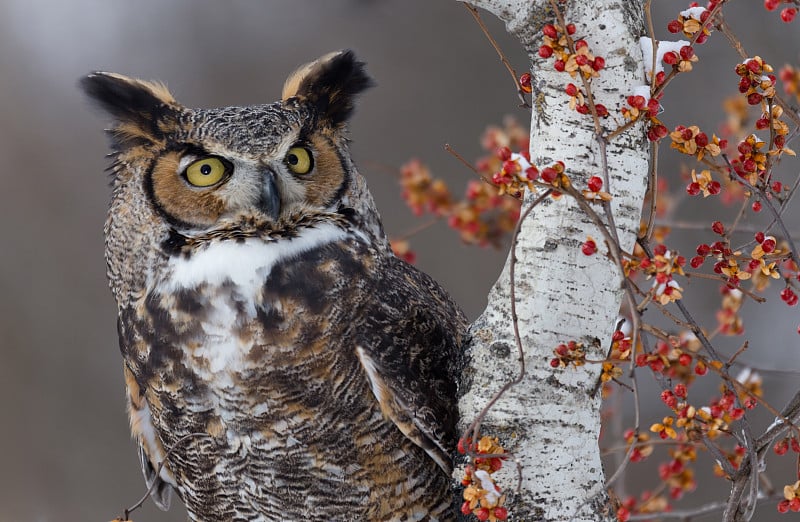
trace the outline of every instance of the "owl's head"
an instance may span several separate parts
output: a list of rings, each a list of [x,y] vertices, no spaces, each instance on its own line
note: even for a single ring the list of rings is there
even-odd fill
[[[382,232],[373,203],[363,180],[355,170],[348,152],[345,126],[353,110],[356,95],[373,84],[350,50],[328,54],[300,68],[286,80],[280,101],[267,105],[210,109],[191,109],[180,105],[163,85],[102,72],[92,74],[82,80],[82,87],[116,120],[110,131],[116,152],[113,173],[114,198],[147,202],[151,212],[167,226],[182,233],[202,233],[241,219],[258,219],[276,226],[312,213],[334,213],[345,208],[352,214],[360,216],[361,224],[380,238]]]

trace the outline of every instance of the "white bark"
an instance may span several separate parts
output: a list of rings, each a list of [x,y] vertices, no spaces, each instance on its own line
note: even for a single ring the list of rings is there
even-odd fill
[[[524,222],[516,251],[516,303],[526,368],[525,381],[509,390],[484,418],[480,434],[499,436],[501,443],[513,456],[495,476],[509,499],[510,520],[617,520],[604,488],[605,479],[599,455],[600,394],[596,393],[602,365],[592,363],[579,368],[553,369],[549,364],[555,347],[572,339],[586,344],[589,359],[605,358],[622,298],[620,269],[606,255],[603,236],[569,196],[556,200],[549,199],[533,211]],[[531,57],[534,84],[531,135],[531,158],[540,169],[560,160],[566,164],[566,171],[576,188],[586,188],[586,180],[593,175],[603,176],[601,149],[594,132],[592,118],[569,110],[565,84],[581,82],[553,69],[553,59],[543,60],[536,53],[541,43],[542,24],[557,23],[548,0],[470,0],[471,4],[488,10],[503,19],[509,31],[519,37]],[[607,66],[591,84],[596,102],[604,104],[613,116],[603,122],[608,129],[616,129],[620,109],[635,86],[644,84],[643,58],[637,39],[644,34],[642,0],[575,0],[559,4],[567,22],[577,24],[576,36],[586,39],[593,54],[605,57]],[[464,430],[500,388],[519,374],[520,365],[511,324],[508,264],[490,293],[487,309],[473,325],[460,411]],[[608,170],[614,217],[622,248],[630,252],[637,235],[647,180],[649,145],[639,125],[613,140],[607,149]],[[588,258],[579,249],[589,234],[597,241],[600,252]],[[522,469],[521,489],[517,492],[517,471],[514,462]],[[535,198],[527,194],[523,209]]]

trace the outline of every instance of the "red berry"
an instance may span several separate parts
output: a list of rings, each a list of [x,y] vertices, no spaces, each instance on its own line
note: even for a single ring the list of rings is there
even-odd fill
[[[565,63],[564,61],[560,59],[555,61],[554,65],[554,69],[558,71],[559,72],[563,72],[565,69]]]
[[[663,256],[666,254],[667,250],[666,246],[663,244],[657,244],[654,248],[653,250],[655,255],[658,256]]]
[[[763,232],[760,231],[756,233],[754,237],[757,242],[759,243],[763,243],[765,236]]]
[[[514,174],[520,171],[521,169],[520,165],[516,161],[508,160],[503,162],[503,171],[509,174]]]
[[[651,141],[657,141],[667,136],[669,133],[668,129],[663,124],[655,125],[648,130],[648,138]]]
[[[694,56],[694,52],[692,47],[690,46],[684,46],[680,48],[680,55],[683,60],[689,60]]]
[[[645,105],[646,101],[644,97],[639,95],[632,95],[627,97],[627,102],[630,106],[635,108],[642,109]]]
[[[757,213],[761,211],[762,207],[762,205],[760,201],[755,201],[752,205],[751,207],[753,211]]]
[[[597,252],[597,246],[594,240],[590,239],[583,243],[581,250],[583,254],[587,256],[591,256]]]
[[[705,147],[709,142],[708,138],[706,134],[702,132],[699,132],[695,137],[695,141],[698,147]]]
[[[699,194],[701,190],[701,188],[699,184],[695,182],[691,182],[687,187],[687,193],[692,196],[695,196]]]
[[[584,66],[588,64],[588,58],[584,55],[580,55],[580,54],[576,56],[575,60],[577,65],[580,66]]]
[[[539,175],[538,169],[534,166],[530,166],[532,167],[528,167],[525,171],[526,175],[526,179],[533,181],[537,179]]]
[[[677,399],[674,395],[670,390],[666,390],[661,393],[661,401],[669,407],[674,409],[677,405]]]
[[[786,23],[792,22],[798,12],[798,8],[784,8],[781,12],[780,16],[782,20]]]
[[[490,511],[486,508],[482,507],[475,511],[475,515],[478,520],[482,522],[489,520],[490,515]]]
[[[767,238],[763,241],[761,243],[762,250],[766,253],[770,253],[774,251],[776,246],[776,242],[775,239],[771,238]]]
[[[672,51],[672,52],[665,53],[665,54],[662,59],[665,63],[669,65],[673,65],[677,64],[679,60],[679,56],[676,52]]]
[[[713,195],[719,194],[721,190],[721,186],[719,182],[715,181],[711,181],[708,185],[707,188],[710,194]]]
[[[532,92],[531,79],[531,73],[524,73],[520,76],[519,83],[521,88],[524,92],[528,93]]]
[[[546,45],[542,45],[539,49],[538,52],[539,56],[543,58],[548,58],[553,55],[553,51],[552,47]]]
[[[656,116],[659,113],[660,105],[657,99],[650,99],[647,103],[648,111],[648,115],[652,117]]]
[[[764,2],[764,6],[768,11],[772,11],[776,9],[780,4],[782,0],[765,0]]]
[[[696,251],[699,256],[708,256],[711,252],[711,248],[709,245],[705,244],[701,244],[697,247]]]
[[[785,513],[789,511],[789,508],[790,504],[789,500],[784,499],[779,502],[777,506],[777,509],[779,513]]]
[[[585,114],[584,115],[589,113],[589,109],[588,105],[584,104],[576,106],[576,111],[581,114]]]
[[[676,19],[671,21],[670,21],[667,26],[668,31],[671,33],[677,33],[683,30],[683,23]]]
[[[720,222],[715,220],[712,224],[712,231],[719,235],[723,235],[724,233],[724,225]]]
[[[752,153],[752,147],[748,142],[744,141],[741,141],[737,147],[738,152],[743,155],[748,155]]]
[[[570,96],[577,96],[578,92],[578,88],[572,83],[570,83],[565,87],[565,92]]]
[[[603,179],[598,176],[592,176],[588,181],[588,187],[590,191],[594,192],[598,192],[602,188],[603,184]]]
[[[580,49],[584,47],[588,47],[588,43],[585,40],[581,39],[575,43],[575,48],[576,50]]]
[[[603,57],[597,56],[594,60],[592,64],[592,66],[593,70],[598,71],[602,70],[605,66],[605,60]]]
[[[769,126],[769,119],[767,118],[763,118],[758,119],[755,124],[756,128],[756,129],[761,130],[767,129]]]
[[[704,363],[700,362],[698,362],[694,370],[696,374],[701,376],[706,374],[707,372],[707,368]]]
[[[556,29],[554,25],[550,24],[545,24],[542,30],[544,34],[550,38],[554,39],[557,38],[558,34]]]
[[[576,31],[576,27],[574,23],[571,23],[567,25],[567,33],[570,35],[574,34]]]
[[[749,105],[755,105],[759,104],[762,100],[762,95],[758,93],[752,93],[748,95],[747,100]]]
[[[750,87],[750,80],[743,76],[739,82],[738,89],[740,93],[744,93],[748,91]]]
[[[760,74],[762,71],[762,65],[757,61],[752,59],[747,62],[746,66],[752,73],[756,74]]]
[[[772,185],[772,189],[774,192],[779,193],[782,191],[782,183],[778,181],[774,181]]]
[[[690,261],[690,266],[695,269],[699,267],[703,264],[704,260],[704,257],[700,256],[694,256]]]
[[[692,356],[686,353],[684,353],[679,356],[678,363],[683,366],[688,366],[691,364],[692,360]],[[683,397],[685,398],[685,394]]]
[[[472,512],[469,501],[465,501],[461,506],[461,510],[462,514],[467,515],[471,514]]]
[[[551,167],[545,167],[541,172],[541,176],[544,181],[548,183],[552,183],[557,178],[558,174],[556,170]]]
[[[506,508],[502,507],[496,507],[494,510],[494,516],[499,520],[507,520],[508,516],[508,512]]]
[[[509,147],[505,146],[497,149],[496,154],[501,161],[507,161],[511,159],[512,152]]]

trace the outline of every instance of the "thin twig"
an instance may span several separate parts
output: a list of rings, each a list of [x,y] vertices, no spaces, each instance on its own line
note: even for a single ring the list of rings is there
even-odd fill
[[[186,435],[177,440],[165,454],[163,460],[158,465],[155,471],[155,477],[143,496],[140,500],[130,507],[124,510],[122,522],[129,521],[130,514],[140,508],[143,504],[151,495],[154,489],[159,482],[158,478],[167,460],[174,451],[185,442],[196,437],[205,437],[212,438],[208,433],[198,432],[194,432]]]
[[[745,178],[739,175],[733,167],[727,155],[723,154],[722,156],[729,167],[731,175],[751,191],[753,195],[759,194],[759,198],[764,202],[766,207],[772,215],[781,231],[788,245],[795,263],[800,263],[800,259],[793,241],[779,211],[775,207],[771,199],[764,196]]]
[[[475,173],[482,181],[494,187],[497,187],[493,182],[481,174],[472,164],[467,161],[456,151],[452,148],[450,144],[446,143],[444,146],[445,151],[446,151],[455,157],[459,161],[469,169]],[[509,197],[514,197],[512,196],[509,195]]]
[[[469,11],[495,50],[511,76],[516,90],[519,97],[522,102],[521,106],[530,109],[531,107],[525,98],[525,93],[521,88],[519,82],[519,76],[491,34],[481,18],[477,9],[467,3],[463,3],[464,7]]]

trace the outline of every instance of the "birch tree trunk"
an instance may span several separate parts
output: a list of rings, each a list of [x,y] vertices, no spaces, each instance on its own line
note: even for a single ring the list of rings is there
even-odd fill
[[[585,343],[588,359],[603,359],[607,354],[623,295],[620,269],[607,255],[600,231],[570,197],[549,198],[524,219],[516,250],[516,305],[526,371],[521,383],[509,389],[481,421],[480,435],[494,435],[512,456],[495,476],[508,498],[509,520],[583,521],[616,520],[615,509],[608,499],[598,445],[600,422],[599,363],[556,370],[549,365],[555,346],[573,340]],[[531,133],[531,159],[541,169],[561,159],[574,186],[584,189],[589,176],[603,176],[606,160],[610,186],[603,187],[614,196],[611,204],[620,246],[630,253],[638,233],[649,165],[649,144],[640,124],[612,140],[603,151],[591,118],[569,109],[564,88],[569,81],[581,86],[580,80],[554,70],[552,61],[538,57],[543,24],[557,22],[549,0],[469,0],[472,5],[491,11],[505,22],[508,31],[519,38],[531,57],[533,83]],[[613,131],[620,119],[618,110],[636,86],[645,84],[642,53],[637,39],[645,33],[642,0],[573,0],[557,3],[567,22],[577,25],[576,37],[585,39],[594,55],[605,57],[606,67],[590,85],[596,102],[606,105],[613,116],[604,124]],[[514,249],[490,295],[487,308],[473,325],[459,407],[464,431],[505,383],[518,377],[521,367],[511,320],[509,265]],[[593,256],[582,255],[581,244],[592,235],[600,250]],[[522,211],[537,197],[528,193]],[[523,478],[518,488],[517,465]]]

